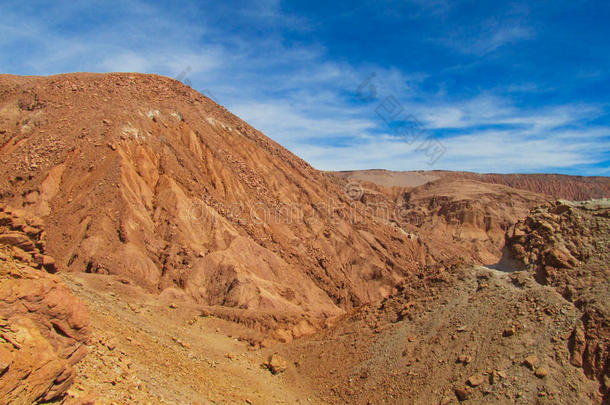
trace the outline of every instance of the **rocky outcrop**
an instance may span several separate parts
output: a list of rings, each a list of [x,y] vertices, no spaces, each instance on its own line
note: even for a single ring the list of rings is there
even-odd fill
[[[89,334],[87,309],[70,291],[57,276],[49,273],[55,271],[54,260],[44,253],[45,239],[40,220],[26,215],[23,211],[1,209],[0,214],[0,402],[8,404],[26,404],[61,400],[75,378],[74,365],[86,355],[85,343]]]
[[[511,255],[525,267],[534,270],[536,279],[539,283],[555,287],[563,296],[582,311],[581,325],[574,329],[569,339],[570,361],[572,365],[582,367],[587,375],[598,380],[607,399],[610,397],[610,265],[610,208],[607,202],[572,203],[563,201],[553,203],[535,208],[527,218],[515,224],[507,234],[507,246]]]

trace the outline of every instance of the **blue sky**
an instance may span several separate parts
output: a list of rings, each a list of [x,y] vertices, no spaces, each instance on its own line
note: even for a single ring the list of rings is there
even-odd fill
[[[223,105],[319,169],[330,170],[381,168],[396,170],[441,169],[507,173],[545,172],[610,176],[610,2],[571,0],[527,2],[416,0],[361,2],[280,1],[276,0],[155,2],[99,1],[3,1],[0,5],[0,73],[43,75],[79,71],[137,71],[178,77]],[[395,130],[407,121],[417,123],[419,138],[409,143]],[[400,114],[387,120],[388,101]]]

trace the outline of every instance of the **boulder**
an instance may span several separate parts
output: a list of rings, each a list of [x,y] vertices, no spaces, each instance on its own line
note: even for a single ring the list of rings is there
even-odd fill
[[[287,368],[287,363],[285,359],[278,354],[274,352],[269,358],[267,363],[265,364],[268,369],[274,374],[278,374],[284,372]]]
[[[455,391],[456,397],[457,397],[459,401],[463,401],[467,400],[471,397],[472,393],[472,390],[468,387],[465,387],[461,388],[456,388]]]

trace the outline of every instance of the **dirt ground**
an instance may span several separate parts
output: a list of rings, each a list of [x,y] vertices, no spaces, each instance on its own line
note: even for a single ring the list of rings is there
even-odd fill
[[[89,347],[90,353],[78,366],[79,375],[70,393],[78,397],[92,395],[102,404],[150,403],[155,404],[316,404],[323,403],[311,392],[287,383],[285,375],[273,375],[264,365],[272,348],[254,350],[242,336],[251,336],[257,333],[233,323],[209,316],[202,316],[199,309],[161,300],[137,287],[124,284],[114,276],[108,276],[75,273],[62,275],[65,281],[75,294],[85,301],[91,312],[92,336]]]
[[[404,291],[374,307],[364,307],[354,312],[336,326],[318,335],[255,350],[243,337],[256,333],[233,323],[209,316],[201,316],[201,309],[161,301],[137,287],[124,284],[116,277],[84,274],[67,274],[62,277],[77,296],[84,300],[91,310],[93,328],[89,354],[78,366],[79,376],[70,393],[80,397],[94,394],[100,403],[235,404],[387,404],[410,403],[416,404],[459,403],[458,391],[462,390],[472,403],[567,404],[601,402],[597,384],[586,377],[581,369],[569,364],[568,339],[580,316],[579,311],[552,288],[539,285],[528,272],[507,273],[482,267],[468,267],[442,276],[441,287],[426,289],[415,295]],[[277,351],[287,362],[286,372],[274,375],[263,365]]]
[[[587,379],[582,370],[569,364],[568,339],[580,316],[579,312],[552,289],[535,283],[527,274],[507,273],[480,267],[466,269],[458,275],[453,286],[445,286],[435,298],[425,296],[408,302],[409,308],[403,319],[379,324],[380,313],[388,313],[394,299],[404,303],[404,297],[391,298],[366,314],[356,314],[348,321],[320,336],[303,339],[283,348],[287,356],[298,357],[300,362],[299,373],[319,388],[325,403],[390,404],[412,403],[416,404],[457,403],[460,389],[474,403],[564,404],[597,403],[601,400],[596,383]],[[529,366],[525,364],[529,355],[537,358],[536,364]],[[536,373],[545,375],[537,378]]]

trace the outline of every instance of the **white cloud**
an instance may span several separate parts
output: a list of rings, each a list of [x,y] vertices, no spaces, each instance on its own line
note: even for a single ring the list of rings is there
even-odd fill
[[[510,104],[506,99],[490,94],[482,94],[471,99],[450,103],[434,101],[411,107],[416,110],[421,120],[431,129],[454,129],[486,126],[493,125],[507,125],[522,126],[521,131],[532,129],[539,131],[552,129],[571,124],[577,124],[584,120],[591,119],[603,113],[603,109],[599,106],[580,103],[555,106],[551,106],[529,109],[520,109]]]
[[[445,92],[430,95],[419,88],[428,75],[420,72],[407,72],[392,66],[384,68],[373,64],[356,65],[330,59],[324,47],[317,43],[289,46],[279,34],[242,36],[202,22],[192,23],[185,16],[190,11],[168,12],[153,5],[129,1],[115,4],[123,13],[105,26],[91,27],[79,36],[59,32],[49,21],[63,21],[75,17],[75,11],[62,14],[68,2],[49,10],[48,19],[27,15],[5,14],[6,23],[0,26],[0,69],[10,73],[48,74],[69,71],[140,71],[175,76],[185,71],[194,89],[210,90],[220,103],[319,169],[387,168],[397,170],[439,168],[458,170],[513,172],[556,170],[597,163],[608,159],[610,132],[607,127],[592,127],[587,124],[604,113],[603,106],[574,103],[536,108],[517,106],[498,89],[465,99],[449,98]],[[444,134],[442,141],[448,152],[433,166],[428,166],[428,156],[389,133],[389,128],[375,113],[376,105],[389,94],[395,96],[405,109],[423,123],[433,135]],[[460,31],[443,42],[463,53],[484,55],[516,42],[531,38],[536,34],[519,18],[487,20],[476,32]],[[308,22],[283,14],[279,0],[268,0],[261,6],[235,12],[255,24],[296,22],[298,29],[307,29]],[[378,99],[367,103],[357,101],[356,88],[372,74]],[[12,46],[28,45],[31,54],[21,62],[7,58]],[[525,83],[505,91],[534,91],[535,84]],[[433,3],[433,10],[448,10],[447,1],[440,0]],[[601,174],[607,173],[607,169],[589,169]],[[423,8],[420,0],[409,0]]]
[[[277,141],[285,145],[299,145],[315,139],[332,137],[357,138],[376,128],[378,124],[365,116],[357,117],[349,107],[340,109],[335,106],[332,114],[326,113],[324,105],[320,105],[312,111],[311,106],[309,113],[299,111],[300,106],[292,106],[277,102],[260,103],[256,102],[251,102],[247,104],[234,104],[231,111],[241,117],[254,126],[271,135]]]
[[[562,171],[576,166],[595,164],[610,148],[610,131],[605,131],[606,135],[605,139],[593,139],[586,130],[567,141],[566,137],[550,135],[532,140],[516,131],[488,131],[440,139],[446,149],[446,153],[434,164],[430,166],[430,160],[423,150],[418,151],[418,143],[409,145],[396,138],[390,141],[386,138],[372,139],[369,143],[340,147],[324,147],[303,145],[300,155],[311,163],[314,167],[325,170],[338,170],[383,168],[393,170],[406,170],[439,169],[505,173],[520,172]],[[588,174],[602,175],[608,172],[605,168],[588,169]]]

